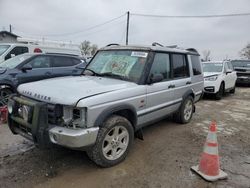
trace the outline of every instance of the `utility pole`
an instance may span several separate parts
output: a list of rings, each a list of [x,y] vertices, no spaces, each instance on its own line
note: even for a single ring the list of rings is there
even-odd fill
[[[129,27],[129,23],[130,13],[128,10],[127,15],[127,22],[126,35],[126,45],[128,45],[128,39]]]
[[[12,33],[12,25],[10,23],[9,28],[9,32]]]

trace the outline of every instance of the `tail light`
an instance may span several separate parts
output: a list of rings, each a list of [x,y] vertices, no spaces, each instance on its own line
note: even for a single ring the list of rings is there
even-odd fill
[[[34,53],[42,53],[42,50],[39,48],[35,48],[34,51]]]

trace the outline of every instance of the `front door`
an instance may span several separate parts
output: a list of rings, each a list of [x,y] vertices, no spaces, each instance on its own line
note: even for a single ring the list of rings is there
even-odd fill
[[[151,121],[164,116],[169,113],[170,113],[176,109],[176,105],[178,102],[175,96],[173,91],[174,89],[174,84],[172,79],[171,78],[171,72],[170,55],[167,53],[155,53],[155,55],[151,70],[149,76],[149,78],[154,76],[155,75],[162,75],[163,79],[162,81],[155,83],[147,85],[146,86],[147,94],[146,105],[145,109],[138,114],[139,118],[139,124],[144,123],[144,124]]]

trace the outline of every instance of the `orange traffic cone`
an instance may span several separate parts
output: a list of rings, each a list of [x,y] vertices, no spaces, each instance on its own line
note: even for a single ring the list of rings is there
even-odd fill
[[[223,179],[227,177],[227,174],[220,169],[219,158],[218,151],[218,147],[216,131],[216,123],[214,122],[213,121],[210,125],[209,133],[208,134],[204,148],[204,150],[201,157],[200,164],[196,166],[191,167],[192,171],[193,170],[205,179],[209,181],[215,181],[219,179]]]

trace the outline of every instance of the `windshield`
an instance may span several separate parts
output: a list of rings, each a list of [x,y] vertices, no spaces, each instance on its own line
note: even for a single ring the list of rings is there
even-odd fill
[[[0,67],[3,68],[10,68],[8,69],[14,68],[20,64],[21,63],[28,58],[32,56],[32,54],[21,54],[23,55],[19,55],[5,61],[1,63],[0,62]]]
[[[223,64],[221,63],[203,63],[203,72],[222,72],[223,66]]]
[[[118,50],[114,50],[110,51],[99,51],[89,64],[84,72],[85,75],[87,70],[93,73],[98,76],[105,76],[112,77],[118,79],[122,79],[135,82],[137,83],[141,77],[142,74],[145,66],[148,54],[148,52],[142,51],[119,50]]]
[[[231,61],[231,62],[234,68],[235,67],[249,67],[250,69],[250,61]]]
[[[11,45],[0,45],[0,55],[2,55],[10,46]]]

